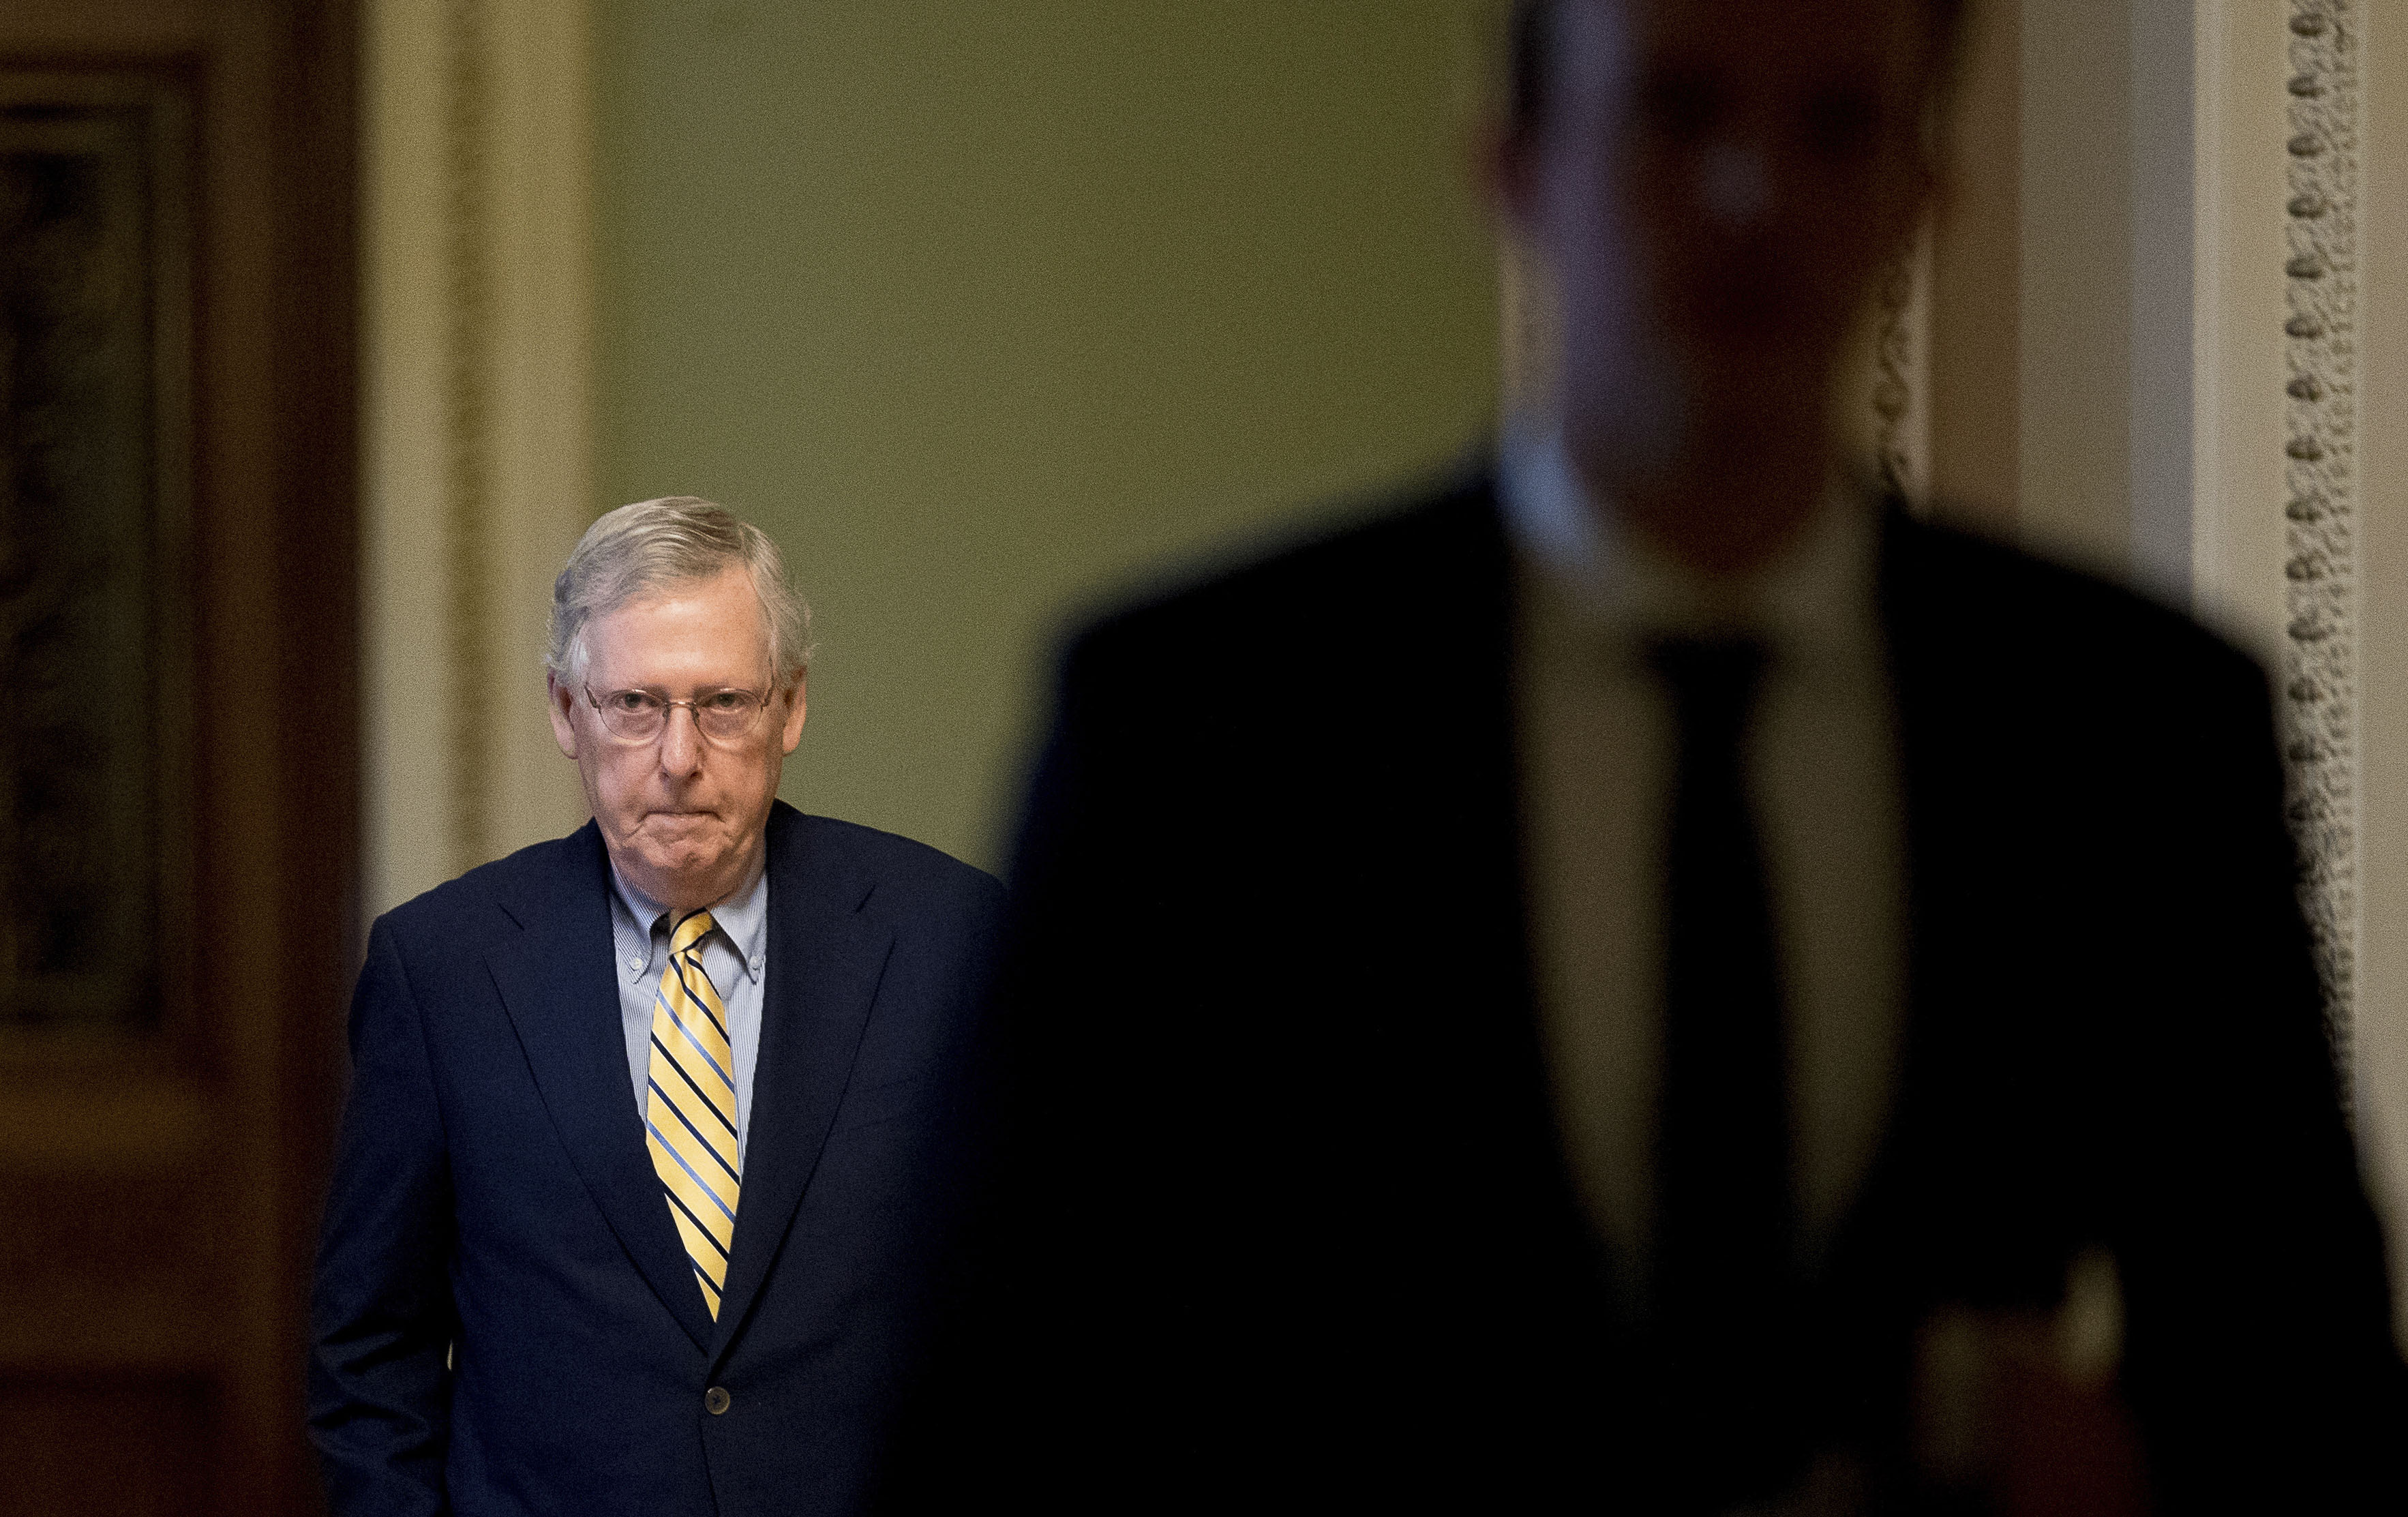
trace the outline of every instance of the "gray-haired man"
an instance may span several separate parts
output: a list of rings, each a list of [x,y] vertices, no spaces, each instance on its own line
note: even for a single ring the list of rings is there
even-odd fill
[[[961,1065],[1000,894],[989,878],[921,844],[786,808],[775,791],[804,723],[808,617],[767,537],[709,501],[676,497],[621,508],[589,530],[556,583],[547,680],[555,735],[577,764],[595,819],[569,837],[526,850],[422,895],[377,922],[352,1009],[353,1085],[322,1242],[315,1299],[310,1420],[337,1510],[350,1512],[842,1512],[855,1510],[918,1324],[931,1241],[941,1231],[950,1074]]]

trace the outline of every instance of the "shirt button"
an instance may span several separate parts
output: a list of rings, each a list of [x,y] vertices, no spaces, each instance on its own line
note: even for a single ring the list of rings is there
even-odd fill
[[[732,1400],[729,1392],[723,1387],[713,1386],[708,1389],[704,1399],[707,1411],[715,1416],[724,1414],[729,1410]]]
[[[764,957],[756,954],[750,960],[750,967],[756,975],[761,969],[764,963]]]
[[[644,962],[640,957],[630,956],[626,961],[627,966],[631,971],[640,969]]]

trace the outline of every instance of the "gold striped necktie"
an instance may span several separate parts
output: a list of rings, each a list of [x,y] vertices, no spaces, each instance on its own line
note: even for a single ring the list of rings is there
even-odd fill
[[[651,1157],[665,1188],[669,1209],[713,1319],[719,1314],[740,1188],[733,1055],[724,1007],[702,966],[700,945],[715,924],[708,910],[697,910],[675,923],[667,963],[657,986],[652,1022],[645,1119]]]

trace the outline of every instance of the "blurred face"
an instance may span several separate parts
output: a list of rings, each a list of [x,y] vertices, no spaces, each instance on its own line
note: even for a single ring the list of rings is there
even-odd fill
[[[1773,441],[1824,445],[1828,389],[1852,322],[1876,275],[1909,237],[1929,186],[1920,127],[1932,69],[1925,7],[1918,0],[1566,0],[1558,17],[1545,112],[1508,138],[1500,154],[1500,194],[1508,219],[1552,267],[1565,306],[1560,400],[1569,442],[1602,486]]]
[[[560,746],[578,765],[584,790],[615,866],[631,885],[668,908],[687,909],[711,905],[750,883],[761,863],[765,826],[781,778],[782,757],[796,747],[806,716],[802,680],[775,692],[764,612],[744,569],[733,567],[712,578],[675,583],[593,620],[584,630],[585,665],[581,681],[550,683],[552,719]],[[656,739],[630,743],[606,728],[584,692],[607,702],[620,691],[644,691],[669,701],[691,701],[729,690],[770,693],[768,705],[749,735],[732,743],[706,738],[688,708],[671,708]]]

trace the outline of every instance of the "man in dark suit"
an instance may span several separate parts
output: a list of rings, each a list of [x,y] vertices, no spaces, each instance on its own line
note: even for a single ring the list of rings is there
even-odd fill
[[[1560,0],[1518,7],[1513,106],[1495,156],[1498,203],[1562,299],[1561,366],[1542,414],[1515,419],[1497,462],[1357,526],[1103,621],[1071,648],[1025,823],[1000,985],[1005,1133],[962,1306],[890,1486],[898,1509],[1042,1490],[1052,1510],[2398,1510],[2404,1395],[2379,1243],[2340,1106],[2293,877],[2263,676],[2189,622],[2114,587],[1908,516],[1845,474],[1828,420],[1843,333],[1924,207],[1956,8],[1943,0]],[[2087,1323],[2095,1395],[2014,1367],[2065,1310]]]
[[[679,497],[622,508],[589,530],[556,585],[549,676],[554,732],[580,771],[595,820],[573,835],[473,871],[387,914],[375,924],[351,1017],[353,1080],[316,1278],[309,1420],[338,1513],[842,1513],[856,1510],[921,1321],[930,1252],[945,1220],[952,1079],[969,1036],[1001,891],[987,877],[921,844],[786,808],[774,794],[805,718],[806,616],[767,537],[710,502]]]

